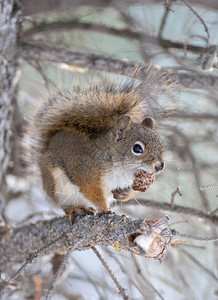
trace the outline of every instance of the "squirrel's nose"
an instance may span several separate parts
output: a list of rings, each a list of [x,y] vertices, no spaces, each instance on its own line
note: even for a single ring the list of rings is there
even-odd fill
[[[164,162],[163,161],[159,162],[159,163],[155,165],[155,170],[157,173],[161,171],[162,169],[163,171],[164,166]]]

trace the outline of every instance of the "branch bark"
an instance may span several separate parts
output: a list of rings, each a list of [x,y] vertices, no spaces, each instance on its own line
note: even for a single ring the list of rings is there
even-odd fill
[[[78,216],[72,225],[68,217],[58,217],[50,220],[40,221],[36,223],[9,230],[0,237],[0,271],[7,270],[8,266],[21,263],[28,259],[29,262],[41,255],[59,252],[65,252],[74,246],[76,250],[82,250],[97,246],[111,246],[119,251],[123,249],[147,257],[151,257],[161,259],[164,252],[172,237],[171,232],[168,227],[168,218],[166,217],[150,221],[146,221],[143,219],[138,219],[134,220],[123,215],[119,216],[114,214],[97,214],[96,216],[88,215],[84,217]]]
[[[20,14],[20,0],[7,0],[9,1],[0,0],[0,186],[9,162],[10,156],[11,142],[12,130],[13,112],[13,108],[12,101],[14,96],[15,90],[15,85],[14,80],[16,73],[16,59],[15,55],[18,29],[18,18]]]

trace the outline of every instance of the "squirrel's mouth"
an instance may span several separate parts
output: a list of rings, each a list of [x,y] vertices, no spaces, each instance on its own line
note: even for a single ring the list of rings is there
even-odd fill
[[[163,161],[157,161],[156,163],[149,166],[144,164],[143,164],[138,168],[137,169],[135,173],[135,175],[138,170],[143,170],[145,172],[150,175],[156,175],[162,171],[164,169],[165,165]]]
[[[156,170],[152,167],[150,167],[144,166],[143,165],[137,168],[135,173],[134,176],[136,176],[136,173],[140,170],[144,171],[145,172],[149,175],[153,175],[156,174]]]

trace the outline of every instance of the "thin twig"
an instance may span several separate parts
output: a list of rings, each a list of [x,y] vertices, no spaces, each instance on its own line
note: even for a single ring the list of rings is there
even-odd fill
[[[175,235],[182,237],[183,237],[197,241],[206,242],[214,242],[218,241],[218,237],[212,237],[206,238],[198,236],[196,236],[188,234],[184,234],[177,231],[173,229],[172,231],[171,229],[172,234]]]
[[[117,29],[113,27],[105,26],[101,24],[84,23],[76,21],[68,21],[64,22],[41,23],[23,32],[21,37],[21,41],[26,41],[30,39],[34,34],[41,32],[48,32],[64,30],[78,30],[95,31],[101,33],[103,33],[125,38],[132,40],[142,40],[148,43],[156,45],[160,45],[166,49],[170,48],[174,48],[182,50],[184,49],[184,44],[179,42],[168,40],[169,39],[158,38],[145,33],[144,32],[127,29]],[[202,53],[206,51],[204,47],[193,45],[187,45],[187,50],[196,53]]]
[[[171,195],[171,207],[175,206],[174,205],[174,202],[176,194],[179,194],[180,198],[182,195],[181,189],[182,188],[178,187],[177,188]]]
[[[39,253],[40,254],[56,243],[58,241],[63,238],[64,235],[62,235],[57,238],[49,243],[48,243],[42,247],[38,249],[34,252],[30,254],[29,255],[26,259],[25,261],[20,267],[10,278],[7,282],[7,284],[0,289],[0,296],[2,296],[5,291],[5,290],[16,278],[26,267],[27,265],[32,263],[33,261],[39,257]]]
[[[208,28],[206,24],[200,15],[185,1],[187,0],[182,0],[185,4],[197,17],[203,25],[206,33],[208,37],[207,41],[207,45],[209,45],[210,34]]]
[[[196,161],[196,159],[190,146],[190,141],[184,133],[177,128],[175,127],[171,127],[171,130],[175,132],[183,141],[186,149],[186,151],[189,156],[191,161],[192,161],[194,178],[197,186],[201,186],[201,176],[199,170],[199,166]],[[201,193],[199,193],[203,206],[206,210],[209,210],[209,203],[208,199],[205,194]]]
[[[137,258],[136,259],[135,255],[132,254],[132,256],[131,254],[132,258],[134,261],[138,272],[144,281],[147,286],[156,294],[157,294],[157,295],[160,299],[164,300],[163,296],[159,293],[159,292],[154,286],[145,276],[141,269],[141,268],[138,263]]]
[[[218,208],[216,208],[216,209],[210,212],[209,215],[213,216],[214,214],[215,216],[218,211]]]
[[[216,275],[207,268],[192,255],[187,251],[184,249],[180,247],[179,250],[193,262],[202,270],[206,273],[217,282],[218,282],[218,279]]]
[[[162,34],[165,26],[166,24],[167,18],[169,14],[170,10],[171,11],[170,7],[171,9],[170,5],[171,7],[172,0],[166,1],[168,2],[167,5],[165,1],[165,11],[163,16],[162,19],[159,30],[158,35],[159,38],[162,38]]]
[[[132,28],[131,29],[129,32],[133,33],[135,32],[137,37],[137,39],[140,43],[139,44],[139,53],[140,53],[142,58],[145,62],[150,61],[146,52],[147,48],[147,43],[152,43],[150,38],[151,36],[147,34],[144,33],[144,29],[143,27],[141,31],[137,30],[137,29],[141,27],[141,26],[140,22],[136,22],[138,21],[133,17],[131,15],[126,9],[127,8],[119,8],[119,12],[123,20],[126,24],[128,28]],[[154,43],[155,44],[157,43],[157,39]],[[134,34],[132,35],[135,36]]]
[[[90,283],[95,290],[98,295],[99,300],[105,298],[103,297],[101,292],[102,288],[102,284],[101,280],[99,283],[96,276],[95,279],[91,278],[93,277],[89,275],[88,270],[85,269],[82,264],[79,263],[78,260],[73,257],[72,256],[71,260],[73,263],[73,265],[77,267],[84,275],[82,278],[82,281],[86,280],[86,281]],[[75,274],[69,277],[72,277],[74,279],[76,278]],[[113,291],[114,293],[114,290]]]
[[[202,119],[210,119],[216,122],[218,122],[218,119],[216,114],[204,113],[188,113],[180,110],[176,110],[174,115],[173,113],[171,117],[170,115],[170,118],[178,118],[189,119],[194,120],[192,121],[199,120],[201,122]]]
[[[175,277],[179,276],[178,277],[181,282],[180,284],[178,281],[178,284],[182,286],[184,290],[186,295],[185,298],[188,299],[197,300],[196,296],[194,292],[191,287],[192,283],[192,282],[189,281],[191,280],[187,280],[187,277],[184,271],[183,272],[180,264],[178,264],[177,258],[174,256],[172,256],[173,262],[173,273],[177,276]],[[187,295],[188,293],[189,295],[189,296]],[[176,280],[177,282],[177,279]]]
[[[57,283],[57,282],[60,278],[66,265],[68,261],[70,256],[74,250],[78,247],[81,242],[82,241],[78,241],[74,246],[70,248],[65,256],[54,277],[46,295],[45,300],[50,300],[52,295],[52,293]]]
[[[44,81],[46,89],[49,91],[51,87],[52,88],[56,89],[57,87],[57,85],[50,79],[49,79],[43,71],[39,61],[35,60],[36,61],[28,60],[29,59],[25,60],[35,69],[36,69],[41,76]]]
[[[165,4],[164,4],[167,9],[173,12],[174,12],[174,11],[171,6],[172,2],[171,0],[165,0]]]
[[[126,291],[120,284],[110,268],[99,252],[96,248],[97,247],[92,247],[92,249],[93,251],[101,262],[104,267],[110,276],[111,278],[114,282],[118,290],[120,295],[124,300],[128,300],[129,298],[126,293]]]
[[[187,215],[195,216],[195,217],[203,219],[206,222],[212,223],[214,225],[218,225],[218,216],[214,215],[212,215],[209,213],[194,208],[177,205],[176,205],[172,208],[170,203],[163,202],[152,200],[145,199],[141,200],[137,199],[137,202],[141,205],[143,205],[147,207],[152,207],[154,208],[163,210],[182,214]],[[127,202],[122,202],[122,205],[125,206],[135,205],[136,204],[135,200],[130,200]]]
[[[183,242],[182,240],[180,243],[175,243],[170,245],[174,247],[175,247],[179,246],[177,247],[182,247],[180,246],[187,248],[185,247],[196,249],[194,248],[202,250],[206,250],[207,246],[202,246],[198,245],[190,244],[185,241]]]
[[[1,192],[0,195],[0,227],[4,227],[6,226],[7,228],[6,224],[8,223],[7,220],[5,213],[5,202],[6,204],[5,198]]]

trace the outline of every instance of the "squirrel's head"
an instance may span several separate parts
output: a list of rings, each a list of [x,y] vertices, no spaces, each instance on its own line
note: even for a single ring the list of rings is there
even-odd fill
[[[130,167],[134,171],[141,169],[151,174],[160,172],[164,167],[164,155],[165,153],[163,144],[154,129],[154,122],[152,118],[146,117],[141,123],[137,122],[133,122],[130,116],[126,115],[121,115],[123,116],[118,117],[114,124],[113,132],[113,136],[115,145],[117,160],[123,161],[124,165]]]

